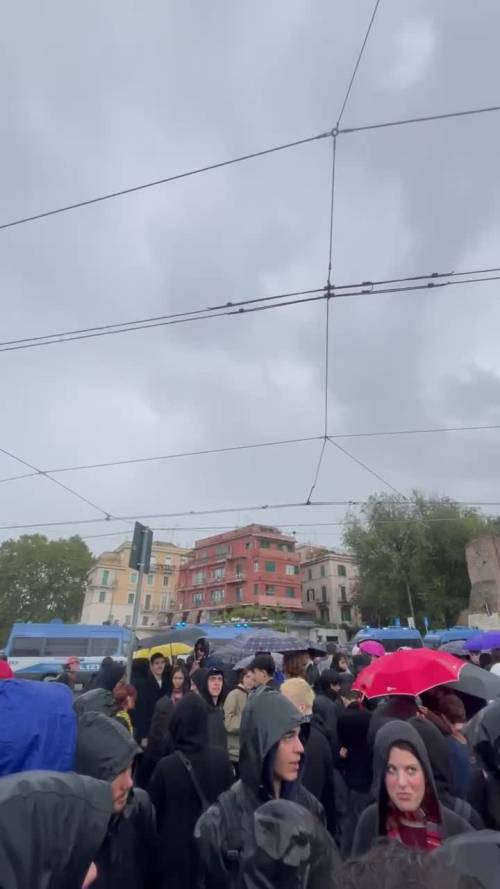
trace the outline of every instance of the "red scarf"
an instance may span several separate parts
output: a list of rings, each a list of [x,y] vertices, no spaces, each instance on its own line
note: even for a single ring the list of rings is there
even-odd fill
[[[423,802],[423,806],[416,811],[402,813],[389,801],[386,819],[386,834],[389,838],[398,840],[406,846],[424,852],[430,852],[442,845],[442,833],[439,821],[439,811],[438,806],[431,794],[427,794]]]

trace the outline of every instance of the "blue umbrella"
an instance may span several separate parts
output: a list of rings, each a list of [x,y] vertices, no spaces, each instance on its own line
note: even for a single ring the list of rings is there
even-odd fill
[[[466,641],[464,647],[464,651],[481,651],[490,650],[494,648],[500,648],[500,630],[492,630],[475,634]]]

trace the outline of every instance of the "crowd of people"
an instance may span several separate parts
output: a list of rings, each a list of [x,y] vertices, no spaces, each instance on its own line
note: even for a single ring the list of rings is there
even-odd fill
[[[16,679],[3,661],[0,672],[0,889],[184,889],[288,888],[387,887],[493,887],[500,863],[500,700],[486,703],[470,718],[465,697],[443,685],[421,699],[407,696],[367,701],[353,687],[353,679],[379,653],[360,652],[351,657],[334,650],[321,663],[305,651],[284,656],[281,676],[270,652],[260,652],[240,671],[231,670],[214,660],[204,638],[187,661],[171,662],[160,653],[134,661],[130,678],[122,665],[107,657],[83,694],[73,695],[72,664],[52,684]]]

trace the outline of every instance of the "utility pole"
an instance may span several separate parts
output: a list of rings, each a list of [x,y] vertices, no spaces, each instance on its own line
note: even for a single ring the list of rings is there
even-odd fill
[[[135,524],[134,533],[129,563],[129,567],[135,569],[138,573],[132,618],[132,632],[135,632],[138,623],[140,612],[143,578],[145,573],[149,573],[152,542],[152,531],[148,528],[137,521]],[[129,648],[127,670],[127,675],[130,680],[133,655],[133,645],[131,641]]]

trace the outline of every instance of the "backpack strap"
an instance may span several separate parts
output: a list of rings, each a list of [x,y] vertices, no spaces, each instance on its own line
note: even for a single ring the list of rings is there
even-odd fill
[[[204,793],[193,769],[191,761],[180,751],[176,749],[175,753],[184,766],[190,778],[197,795],[199,798],[202,808],[202,812],[204,812],[209,808],[210,804]]]
[[[240,814],[231,789],[222,793],[218,799],[218,804],[222,815],[223,831],[225,838],[223,849],[224,860],[230,877],[229,884],[229,889],[239,889],[240,862],[243,845],[240,820]]]

